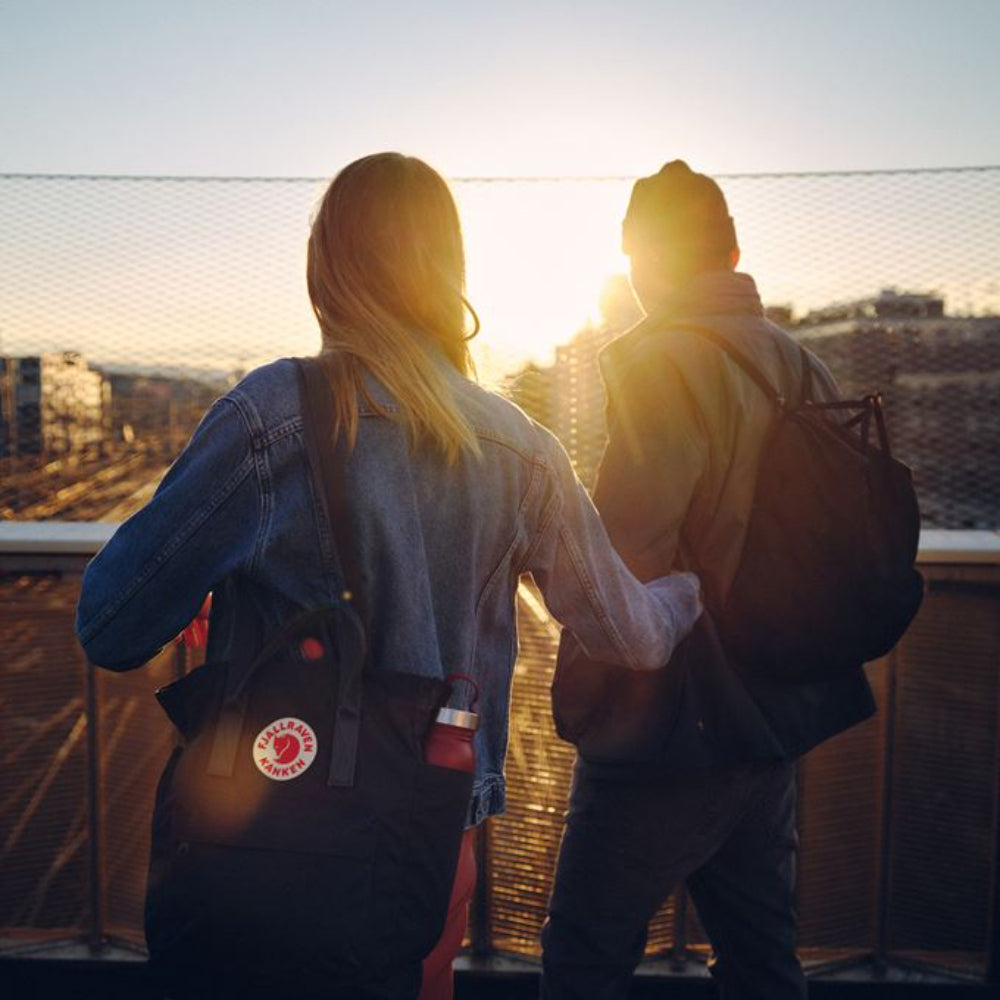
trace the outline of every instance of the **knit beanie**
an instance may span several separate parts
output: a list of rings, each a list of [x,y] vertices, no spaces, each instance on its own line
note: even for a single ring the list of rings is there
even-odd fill
[[[659,256],[662,252],[677,255],[695,262],[724,256],[737,247],[734,225],[721,189],[709,176],[693,172],[683,160],[674,160],[664,165],[657,174],[640,179],[635,183],[622,227],[622,250],[629,256],[642,255]]]

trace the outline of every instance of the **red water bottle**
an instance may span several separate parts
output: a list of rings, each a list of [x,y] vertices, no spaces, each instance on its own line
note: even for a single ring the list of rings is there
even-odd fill
[[[205,650],[207,646],[210,614],[212,603],[212,593],[210,592],[206,597],[197,615],[182,631],[174,640],[180,644],[192,650]]]
[[[472,773],[475,769],[474,736],[479,724],[479,715],[475,712],[478,702],[478,685],[465,674],[450,674],[445,680],[463,680],[472,685],[474,693],[469,711],[446,707],[440,708],[424,742],[424,757],[426,762],[434,765]]]

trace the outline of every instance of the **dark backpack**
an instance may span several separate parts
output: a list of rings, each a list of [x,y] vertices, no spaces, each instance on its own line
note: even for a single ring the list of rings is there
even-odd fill
[[[170,757],[156,792],[145,916],[152,971],[172,997],[417,997],[422,961],[437,943],[445,924],[474,775],[424,761],[424,739],[451,690],[447,680],[379,667],[371,661],[364,580],[352,530],[347,443],[336,431],[330,385],[315,359],[299,360],[307,450],[317,502],[325,511],[335,563],[328,568],[341,587],[341,599],[296,614],[251,655],[245,649],[228,662],[207,663],[156,694],[184,742]],[[306,654],[299,643],[311,638],[314,652]]]
[[[790,404],[729,340],[705,326],[679,325],[721,347],[759,387],[774,406],[775,417],[763,447],[744,549],[731,589],[721,607],[707,595],[727,654],[743,674],[785,682],[802,682],[835,678],[887,653],[899,641],[919,609],[923,594],[923,579],[915,567],[921,518],[909,468],[892,457],[880,395],[872,394],[856,401],[813,402],[810,355],[802,348],[803,376],[798,400]]]

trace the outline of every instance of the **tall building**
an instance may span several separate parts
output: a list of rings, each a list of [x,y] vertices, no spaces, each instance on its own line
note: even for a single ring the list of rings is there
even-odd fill
[[[555,400],[552,429],[567,450],[578,476],[589,489],[593,487],[606,436],[604,387],[597,361],[598,352],[621,331],[604,325],[584,327],[568,344],[557,348],[552,383]]]
[[[163,457],[171,460],[181,451],[206,411],[228,387],[220,380],[206,380],[185,376],[170,376],[127,371],[109,373],[107,377],[112,388],[112,402],[109,419],[109,432],[113,441],[140,445],[147,451],[160,453]]]
[[[555,421],[555,395],[553,389],[554,376],[552,367],[545,367],[529,362],[516,372],[505,379],[502,389],[503,393],[540,424],[551,429]]]
[[[913,469],[925,527],[954,528],[1000,528],[1000,317],[948,316],[941,297],[885,291],[874,297],[830,306],[807,315],[794,327],[793,334],[828,365],[848,398],[878,391],[883,395],[894,452]]]
[[[1000,316],[949,316],[940,296],[884,291],[872,297],[826,306],[793,323],[788,307],[767,312],[828,364],[846,397],[859,397],[876,391],[882,394],[895,453],[913,469],[925,527],[950,528],[1000,528]],[[543,370],[533,366],[522,374],[526,388],[513,396],[532,415],[551,428],[563,442],[582,480],[591,487],[606,439],[603,386],[597,364],[598,351],[632,322],[636,315],[608,309],[601,324],[584,328],[567,344],[557,349],[555,364]]]
[[[597,361],[599,350],[639,319],[641,315],[626,278],[621,274],[607,280],[600,301],[601,319],[599,323],[586,325],[568,343],[557,348],[555,362],[544,369],[531,363],[508,381],[508,393],[528,414],[553,431],[565,447],[579,477],[590,489],[593,485],[606,437],[603,384]]]
[[[105,421],[109,411],[110,387],[100,372],[91,369],[84,358],[75,352],[62,352],[16,358],[0,357],[0,455],[9,457],[34,455],[48,457],[78,452],[100,445],[105,435]]]

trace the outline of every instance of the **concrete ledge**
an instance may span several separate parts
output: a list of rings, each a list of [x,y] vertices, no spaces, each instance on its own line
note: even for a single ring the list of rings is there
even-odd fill
[[[950,530],[928,529],[921,532],[918,562],[925,564],[941,563],[948,564],[1000,564],[1000,531],[974,530]]]
[[[91,522],[43,521],[1,521],[0,526],[0,552],[7,554],[91,556],[109,539],[119,525],[113,523]]]
[[[91,556],[111,537],[119,524],[108,522],[43,521],[0,521],[0,554]],[[925,564],[1000,564],[1000,531],[927,529],[921,532],[918,562]]]

